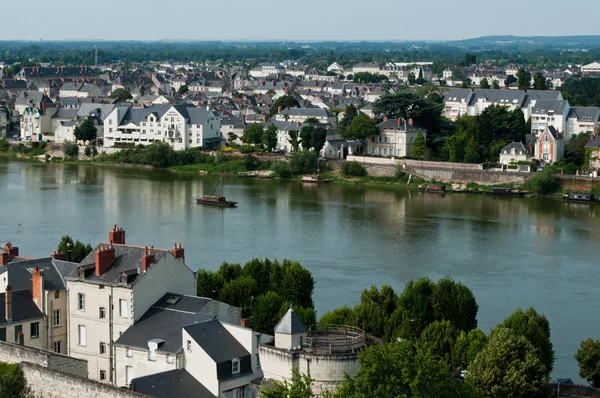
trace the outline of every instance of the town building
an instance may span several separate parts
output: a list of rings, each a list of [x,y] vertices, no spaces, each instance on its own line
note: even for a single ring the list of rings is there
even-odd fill
[[[413,124],[411,117],[407,120],[402,118],[386,120],[378,124],[380,134],[372,138],[368,144],[367,149],[367,153],[371,155],[386,156],[408,157],[411,156],[413,143],[420,132],[425,140],[427,136],[427,130]]]
[[[586,144],[585,148],[586,154],[586,159],[589,159],[589,167],[597,172],[600,168],[600,136],[592,134],[591,138]]]
[[[532,158],[529,151],[522,142],[513,142],[501,149],[500,154],[500,164],[504,165],[508,165],[512,163],[523,162],[529,162]]]
[[[583,133],[597,133],[600,119],[600,108],[596,107],[571,107],[567,119],[567,129],[569,137]]]
[[[581,67],[581,71],[583,74],[587,74],[600,73],[600,62],[592,62],[592,63],[585,65]]]
[[[337,119],[335,115],[324,109],[312,108],[290,108],[288,109],[280,110],[275,116],[275,121],[282,122],[295,122],[302,123],[309,119],[316,119],[317,123],[326,124],[330,124],[335,127]]]
[[[552,126],[548,126],[545,130],[537,139],[535,143],[535,158],[544,163],[553,163],[563,158],[564,156],[564,137]]]
[[[538,100],[531,109],[531,134],[537,137],[549,126],[553,126],[557,132],[568,139],[570,136],[567,131],[567,118],[569,114],[570,108],[568,101],[562,100]]]
[[[172,251],[150,247],[131,246],[125,243],[125,231],[115,226],[109,233],[108,242],[98,244],[88,256],[82,260],[78,267],[65,278],[69,294],[68,300],[69,320],[69,355],[89,361],[89,379],[114,383],[116,380],[115,343],[126,330],[137,321],[165,294],[170,293],[192,295],[196,292],[195,273],[184,262],[184,249],[176,245]]]

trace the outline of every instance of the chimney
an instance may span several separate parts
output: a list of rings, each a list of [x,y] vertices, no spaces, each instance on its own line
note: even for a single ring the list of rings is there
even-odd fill
[[[144,250],[144,254],[142,257],[142,263],[141,267],[142,273],[146,273],[151,264],[155,263],[155,257],[152,253],[151,249],[145,246]]]
[[[176,258],[184,258],[184,250],[181,245],[181,243],[177,243],[179,244],[174,244],[174,247],[171,252]]]
[[[279,114],[282,110],[282,106],[279,106],[278,108],[278,112]]]
[[[32,293],[33,299],[35,303],[42,312],[44,311],[43,307],[43,298],[44,284],[42,272],[36,265],[32,273]]]
[[[413,120],[412,118],[408,118],[408,124],[411,126],[413,126]]]
[[[12,289],[10,285],[7,285],[5,289],[5,316],[7,320],[8,321],[12,321]]]
[[[113,228],[109,233],[109,241],[114,244],[125,245],[125,232],[122,228],[118,228],[116,224],[115,224]]]
[[[402,124],[402,118],[398,117],[400,118],[397,118],[397,124],[398,128],[400,128]]]
[[[242,318],[240,321],[240,326],[247,328],[250,328],[250,319],[246,318]]]
[[[383,120],[385,123],[388,119],[387,116],[384,116]]]
[[[45,101],[42,100],[41,105],[42,110],[42,114],[45,114],[46,112],[46,105]]]
[[[111,241],[110,248],[105,248],[101,247],[95,254],[95,272],[96,276],[101,275],[106,269],[115,259],[115,251]]]
[[[53,259],[61,261],[67,261],[67,257],[66,254],[60,251],[54,251],[51,256]]]

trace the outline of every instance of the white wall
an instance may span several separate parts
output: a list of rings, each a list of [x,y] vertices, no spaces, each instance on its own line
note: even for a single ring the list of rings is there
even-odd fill
[[[183,328],[182,330],[182,338],[185,361],[185,369],[197,380],[216,396],[219,396],[219,383],[217,379],[217,369],[216,364],[210,357]],[[191,341],[191,349],[187,350],[187,342]]]
[[[116,358],[116,385],[119,387],[126,386],[126,366],[132,366],[134,374],[136,378],[141,377],[176,369],[178,368],[178,355],[156,352],[156,360],[152,361],[148,359],[148,350],[141,350],[138,348],[131,348],[132,357],[127,357],[127,347],[119,346],[115,346]],[[167,362],[168,354],[172,360],[172,364]]]

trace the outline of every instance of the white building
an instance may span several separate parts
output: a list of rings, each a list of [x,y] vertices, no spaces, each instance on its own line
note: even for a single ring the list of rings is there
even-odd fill
[[[152,305],[168,292],[191,295],[196,292],[195,273],[184,263],[184,250],[180,247],[176,247],[171,251],[160,249],[125,245],[125,231],[116,227],[109,232],[109,243],[100,243],[95,248],[66,279],[69,293],[69,356],[88,360],[89,379],[114,383],[116,381],[115,342],[129,327],[139,320]]]
[[[310,118],[316,119],[318,123],[325,124],[330,124],[335,127],[336,125],[336,119],[335,115],[324,109],[310,108],[291,108],[289,109],[281,110],[276,114],[275,121],[282,122],[295,122],[302,123]]]
[[[564,139],[562,135],[558,133],[556,129],[552,126],[548,126],[542,134],[537,139],[535,145],[535,158],[544,163],[553,163],[563,158],[564,156]]]
[[[520,142],[514,142],[501,149],[500,154],[500,163],[504,165],[508,165],[511,163],[515,163],[523,161],[527,162],[531,160],[531,155],[526,147]]]
[[[589,64],[588,64],[581,67],[581,72],[585,74],[594,73],[600,73],[600,63],[598,62],[594,62]]]
[[[259,78],[263,77],[274,76],[285,73],[285,68],[278,64],[264,64],[250,70],[248,75]]]
[[[166,105],[154,105],[144,108],[137,108],[117,106],[109,115],[104,122],[104,146],[112,147],[119,143],[130,143],[148,145],[154,142],[167,142],[177,150],[196,147],[219,147],[222,141],[220,134],[220,122],[217,116],[207,108],[195,107],[191,105]]]
[[[600,108],[596,107],[571,107],[567,120],[567,126],[568,136],[571,137],[576,134],[592,132],[593,133],[598,131],[598,129],[600,118]]]
[[[379,63],[371,62],[361,62],[363,63],[358,63],[352,67],[352,74],[362,73],[381,74],[381,66]]]
[[[380,131],[379,135],[372,138],[368,144],[367,153],[372,155],[385,156],[393,156],[404,157],[411,156],[413,143],[420,132],[426,141],[427,134],[427,130],[413,125],[411,118],[407,120],[400,118],[387,120],[377,125]]]
[[[343,66],[342,66],[336,62],[333,63],[327,67],[327,72],[342,73],[343,73],[344,69]]]
[[[538,100],[532,108],[531,111],[531,134],[537,137],[541,135],[545,131],[548,126],[553,126],[559,134],[568,139],[570,137],[567,131],[567,119],[570,109],[568,102],[564,100]]]

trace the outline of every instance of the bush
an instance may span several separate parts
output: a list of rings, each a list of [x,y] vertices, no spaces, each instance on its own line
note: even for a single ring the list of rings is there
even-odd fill
[[[91,157],[92,151],[91,152],[91,148],[90,146],[86,146],[84,152],[84,153],[86,157]]]
[[[539,195],[545,195],[554,193],[560,189],[560,185],[552,173],[552,170],[546,167],[543,171],[537,172],[529,179],[525,185],[527,189]]]
[[[243,163],[246,169],[246,170],[251,171],[256,170],[258,167],[258,160],[251,154],[247,154],[249,155],[244,156]]]
[[[301,174],[312,172],[316,167],[318,156],[314,151],[304,150],[302,151],[294,152],[290,159],[290,163],[292,174],[296,175]]]
[[[9,149],[10,145],[7,139],[5,138],[1,138],[0,141],[0,152],[7,152]]]
[[[357,162],[351,161],[347,161],[342,164],[341,169],[343,177],[363,177],[367,175],[367,171],[363,165]]]
[[[283,178],[288,178],[292,177],[292,170],[289,162],[285,161],[279,161],[275,162],[271,165],[270,170],[274,172],[278,177]]]
[[[62,150],[65,156],[74,156],[76,157],[78,155],[79,149],[78,145],[70,141],[64,141],[62,145]]]
[[[0,396],[7,398],[23,398],[32,396],[30,389],[27,385],[26,380],[22,371],[18,364],[8,364],[0,361]]]
[[[239,148],[239,152],[243,154],[248,154],[253,153],[257,151],[254,147],[248,144],[245,144]]]

